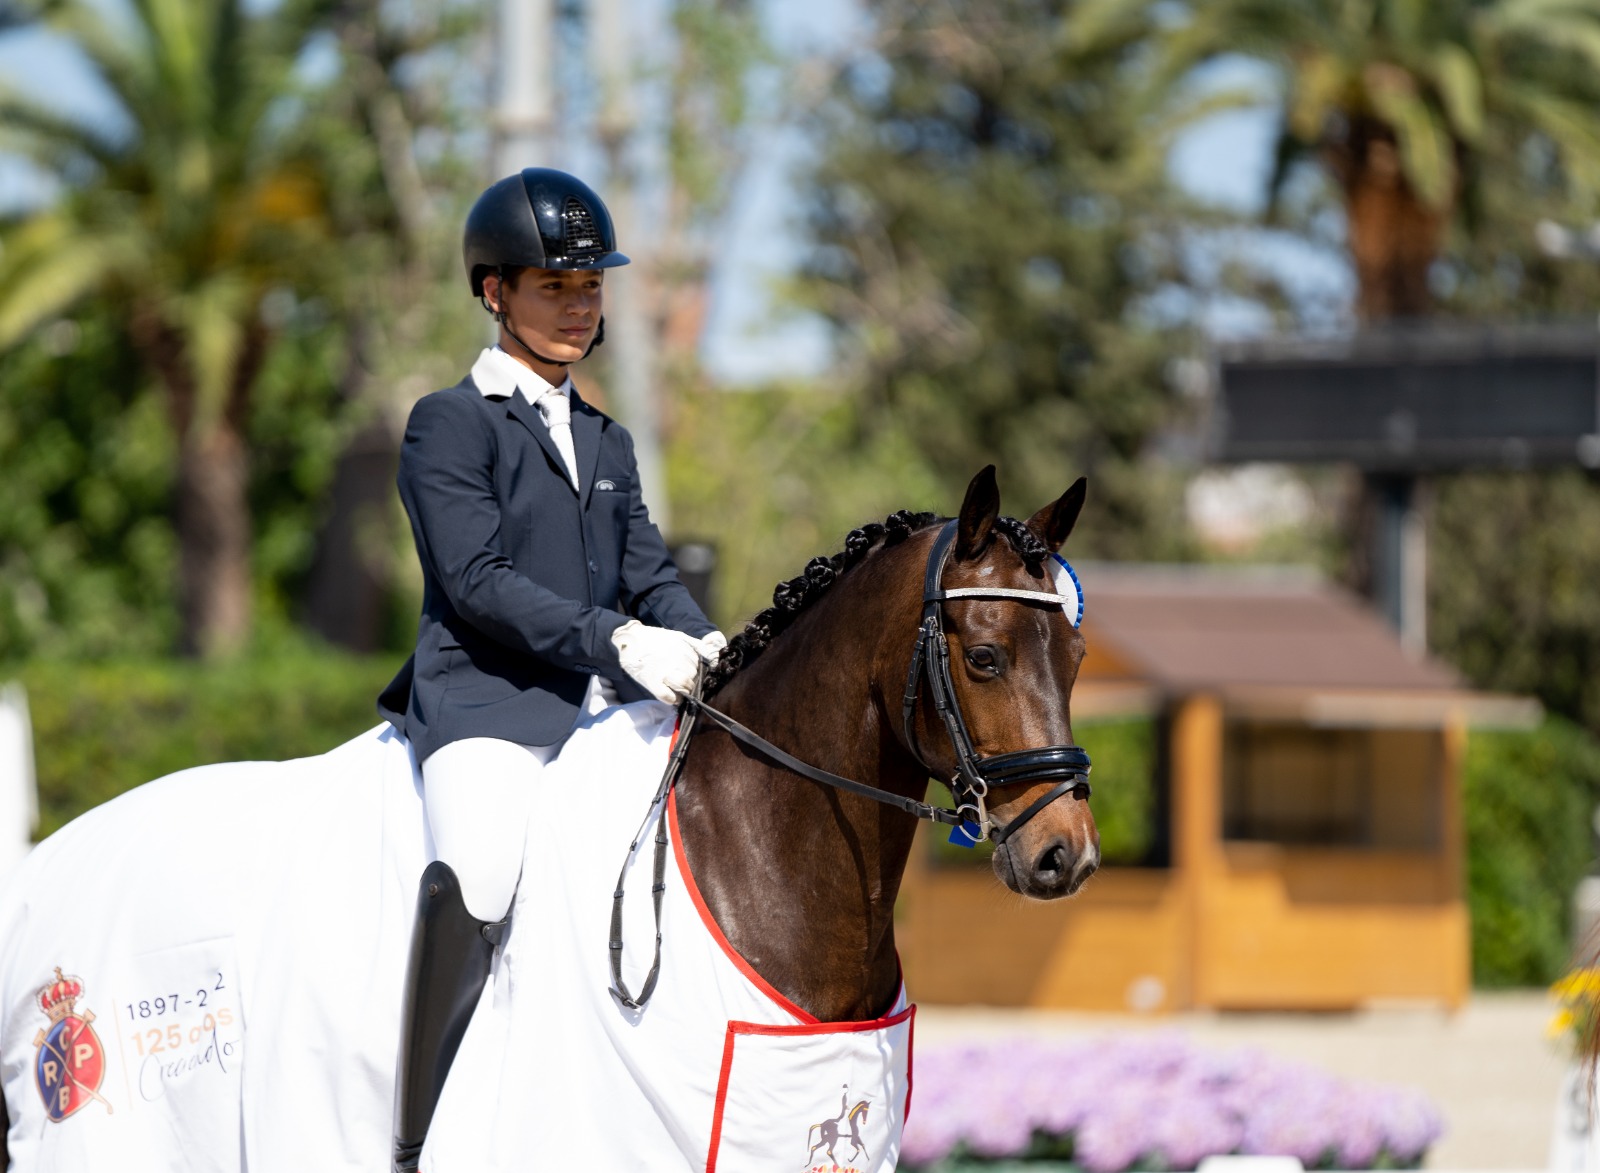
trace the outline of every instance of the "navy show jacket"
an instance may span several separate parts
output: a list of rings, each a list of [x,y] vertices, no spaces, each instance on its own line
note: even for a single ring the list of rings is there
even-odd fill
[[[402,445],[397,485],[411,523],[423,573],[424,595],[416,651],[378,699],[379,712],[410,740],[419,763],[441,746],[470,737],[493,737],[532,746],[552,744],[565,736],[576,719],[592,673],[611,679],[624,702],[648,696],[621,668],[610,635],[630,618],[700,636],[715,630],[683,586],[667,547],[643,504],[632,440],[626,429],[571,392],[571,424],[581,492],[576,491],[540,412],[521,395],[484,397],[470,376],[454,387],[430,394],[413,406]]]

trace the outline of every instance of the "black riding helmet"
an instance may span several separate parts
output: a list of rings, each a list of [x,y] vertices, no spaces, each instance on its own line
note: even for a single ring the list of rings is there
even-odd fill
[[[467,216],[463,241],[463,260],[474,296],[484,300],[483,279],[492,272],[503,276],[507,269],[530,268],[578,270],[611,268],[629,264],[631,259],[617,251],[611,216],[596,192],[574,176],[551,168],[528,168],[491,185],[476,202]],[[512,332],[512,337],[542,361],[568,365],[536,353]],[[604,318],[589,351],[604,340]],[[505,314],[491,311],[505,325]]]

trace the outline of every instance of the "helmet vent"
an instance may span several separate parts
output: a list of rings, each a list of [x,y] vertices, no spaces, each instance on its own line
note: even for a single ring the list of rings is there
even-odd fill
[[[600,236],[591,213],[584,203],[575,197],[568,197],[563,210],[563,241],[566,253],[570,255],[596,251],[602,247]]]

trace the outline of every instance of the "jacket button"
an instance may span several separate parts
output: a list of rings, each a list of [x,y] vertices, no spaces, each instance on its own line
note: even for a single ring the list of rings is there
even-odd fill
[[[592,560],[588,563],[588,567],[591,573],[597,573],[599,568],[597,562]]]

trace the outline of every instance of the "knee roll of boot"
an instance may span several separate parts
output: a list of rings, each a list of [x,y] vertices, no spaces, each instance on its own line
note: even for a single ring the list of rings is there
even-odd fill
[[[434,861],[422,875],[403,1000],[402,1031],[397,1065],[394,1122],[394,1173],[415,1173],[440,1092],[489,975],[494,951],[508,921],[486,922],[473,917],[467,910],[456,874],[446,863]]]

